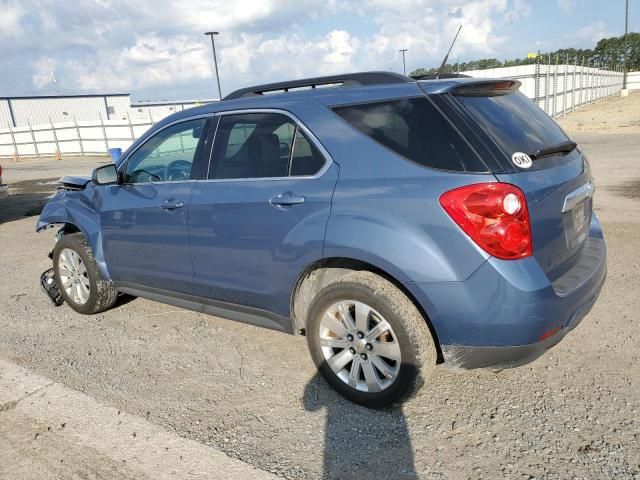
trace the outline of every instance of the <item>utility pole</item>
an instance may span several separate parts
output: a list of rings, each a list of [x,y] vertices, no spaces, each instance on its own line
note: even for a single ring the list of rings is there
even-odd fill
[[[58,83],[56,78],[54,74],[54,72],[50,72],[50,75],[52,79],[52,82],[53,86],[56,96],[59,96],[59,92]]]
[[[212,46],[214,63],[217,85],[219,96],[219,100],[222,100],[222,96],[220,82],[218,67],[215,47],[214,36],[219,35],[219,32],[213,31],[205,32],[205,35],[210,36]]]
[[[627,39],[628,29],[628,0],[625,0],[625,31],[623,39],[624,51],[624,59],[623,82],[623,87],[622,85],[623,90],[627,90],[627,73],[628,51]]]
[[[406,70],[405,53],[409,50],[405,48],[406,49],[401,49],[398,51],[402,53],[403,67],[403,74],[406,75]]]

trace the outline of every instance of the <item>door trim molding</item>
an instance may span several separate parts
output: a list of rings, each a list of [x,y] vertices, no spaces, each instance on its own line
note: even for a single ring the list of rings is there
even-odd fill
[[[259,308],[235,304],[184,293],[174,292],[138,284],[126,282],[114,282],[114,286],[119,292],[187,309],[211,315],[253,325],[286,333],[293,334],[293,325],[291,319]]]

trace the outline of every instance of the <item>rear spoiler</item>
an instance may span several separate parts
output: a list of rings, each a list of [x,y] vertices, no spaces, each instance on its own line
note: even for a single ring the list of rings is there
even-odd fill
[[[449,90],[453,95],[464,96],[489,96],[506,95],[517,91],[521,85],[521,82],[517,80],[507,79],[493,79],[489,80],[482,80],[465,82],[453,87]]]

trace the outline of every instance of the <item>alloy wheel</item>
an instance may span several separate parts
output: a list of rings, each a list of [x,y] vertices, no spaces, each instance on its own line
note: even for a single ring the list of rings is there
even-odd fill
[[[59,269],[60,284],[68,296],[75,304],[82,305],[88,301],[90,293],[90,283],[86,266],[78,253],[69,248],[65,248],[60,252],[58,265]]]
[[[399,374],[402,357],[398,340],[391,325],[381,314],[365,303],[351,300],[343,300],[332,305],[327,309],[320,320],[319,337],[321,349],[328,366],[339,379],[356,390],[373,393],[384,390],[393,384]]]

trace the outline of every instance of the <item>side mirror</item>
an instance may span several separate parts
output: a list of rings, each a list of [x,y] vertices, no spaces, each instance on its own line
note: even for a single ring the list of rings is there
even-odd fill
[[[92,180],[94,184],[99,185],[105,185],[114,184],[118,183],[118,174],[116,166],[113,164],[109,164],[97,168],[93,170],[92,176]]]

